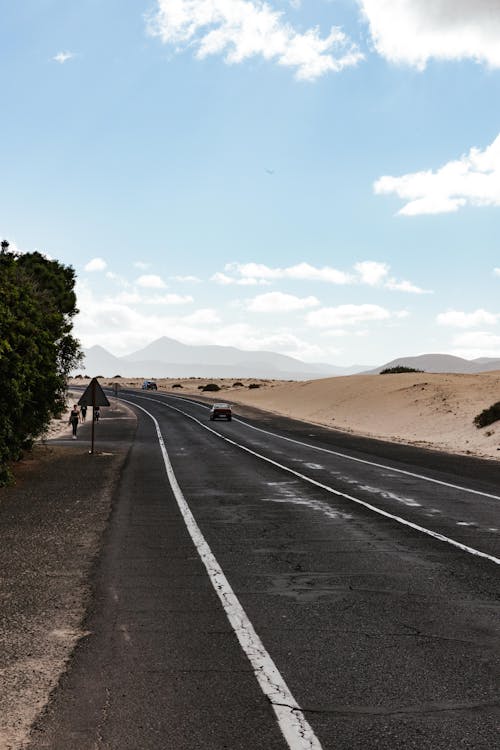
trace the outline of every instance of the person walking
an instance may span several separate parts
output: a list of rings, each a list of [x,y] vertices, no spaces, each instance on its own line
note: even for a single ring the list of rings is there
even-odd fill
[[[81,421],[83,424],[86,420],[86,418],[87,406],[82,404],[80,412]]]
[[[77,440],[77,429],[80,418],[80,414],[77,405],[75,404],[72,409],[70,413],[69,422],[68,422],[72,427],[72,436],[73,440]]]
[[[94,419],[97,423],[99,421],[100,415],[100,407],[98,406],[97,405],[94,409]]]

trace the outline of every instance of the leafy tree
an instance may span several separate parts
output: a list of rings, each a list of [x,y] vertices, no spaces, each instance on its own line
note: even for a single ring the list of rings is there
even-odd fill
[[[8,462],[19,458],[25,448],[30,447],[34,439],[46,429],[51,418],[61,413],[65,405],[66,379],[72,367],[80,360],[79,343],[71,335],[73,316],[77,313],[74,289],[75,277],[73,269],[53,260],[49,260],[37,252],[22,255],[10,252],[8,242],[2,241],[0,256],[0,397],[0,483],[5,483],[9,478]]]

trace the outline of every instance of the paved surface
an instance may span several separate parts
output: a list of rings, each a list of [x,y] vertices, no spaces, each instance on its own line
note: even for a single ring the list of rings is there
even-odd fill
[[[314,735],[291,744],[280,730],[270,699],[263,694],[199,556],[168,481],[153,420],[139,410],[137,432],[113,500],[115,509],[95,576],[93,604],[84,626],[90,634],[82,640],[46,711],[33,729],[30,750],[173,748],[178,749],[267,748],[469,748],[489,750],[497,745],[500,714],[498,585],[500,465],[368,441],[258,413],[239,421],[209,423],[206,406],[160,395],[124,395],[156,416],[181,490],[208,545],[296,703],[289,717],[304,716]]]
[[[21,746],[35,717],[45,704],[50,692],[55,686],[77,641],[86,635],[82,622],[91,598],[90,582],[92,567],[101,548],[103,535],[111,509],[112,494],[135,428],[135,419],[128,409],[119,406],[109,410],[96,431],[98,452],[92,457],[88,453],[91,424],[79,427],[77,441],[71,441],[71,429],[66,426],[66,434],[61,439],[36,448],[33,455],[16,468],[17,485],[0,489],[0,749],[7,750]]]

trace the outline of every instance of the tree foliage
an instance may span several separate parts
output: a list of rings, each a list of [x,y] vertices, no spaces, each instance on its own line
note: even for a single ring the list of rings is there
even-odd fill
[[[51,418],[60,414],[64,408],[66,380],[68,373],[80,358],[79,344],[72,336],[72,319],[76,312],[75,275],[72,268],[48,259],[38,252],[23,254],[9,252],[8,242],[3,241],[0,255],[0,483],[5,483],[9,478],[8,462],[19,458],[23,452],[46,428]]]

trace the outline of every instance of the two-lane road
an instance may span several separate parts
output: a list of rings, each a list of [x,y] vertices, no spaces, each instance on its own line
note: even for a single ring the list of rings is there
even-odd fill
[[[250,749],[497,748],[500,717],[499,673],[500,469],[496,463],[435,454],[362,439],[268,415],[209,423],[207,406],[188,399],[130,392],[122,394],[138,415],[138,429],[117,496],[116,507],[98,574],[95,607],[87,625],[92,635],[81,644],[46,716],[35,731],[31,748],[103,748]]]

